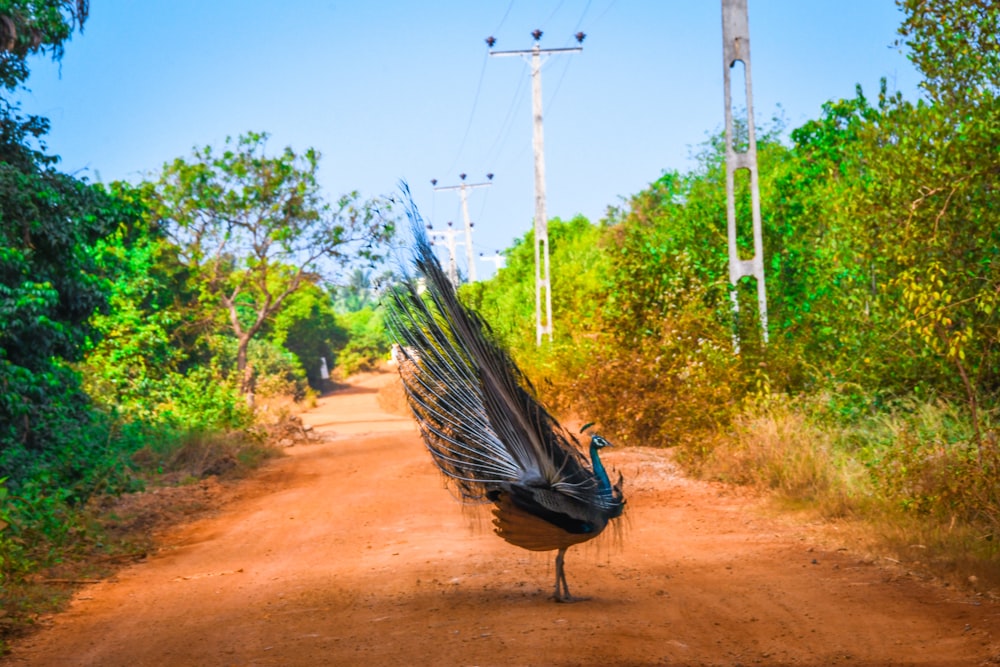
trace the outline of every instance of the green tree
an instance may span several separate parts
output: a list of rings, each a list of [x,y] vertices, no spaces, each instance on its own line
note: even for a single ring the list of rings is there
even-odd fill
[[[378,304],[378,300],[373,288],[372,271],[361,267],[356,267],[349,275],[346,284],[331,287],[334,297],[334,305],[337,311],[344,313],[354,312],[367,307],[371,308]]]
[[[198,279],[202,302],[211,308],[217,306],[237,342],[236,367],[242,378],[242,390],[252,404],[253,378],[246,353],[250,342],[283,306],[290,295],[306,284],[313,283],[354,260],[374,260],[380,253],[379,245],[393,233],[393,222],[388,216],[388,202],[379,199],[362,202],[356,191],[343,196],[332,206],[322,198],[316,178],[320,155],[311,148],[300,154],[287,147],[274,158],[266,154],[267,133],[249,133],[234,140],[228,138],[221,153],[208,146],[196,149],[190,160],[180,158],[165,166],[161,178],[155,185],[156,199],[151,206],[180,250],[180,259]]]
[[[173,402],[183,383],[181,379],[193,366],[210,366],[212,354],[207,339],[214,331],[211,321],[204,318],[197,304],[198,293],[190,286],[189,270],[177,260],[177,250],[159,226],[151,219],[145,203],[149,193],[125,183],[114,183],[110,187],[111,192],[129,212],[111,233],[94,245],[92,252],[109,286],[109,309],[96,313],[91,322],[99,334],[89,345],[85,359],[81,365],[87,390],[97,403],[131,420],[155,421],[164,405]]]
[[[81,31],[89,13],[89,0],[5,0],[0,8],[0,83],[9,90],[24,82],[28,78],[29,70],[27,63],[28,57],[40,53],[49,53],[54,60],[60,60],[64,52],[64,44],[78,27]]]
[[[921,85],[933,101],[964,106],[975,105],[984,95],[995,96],[1000,92],[1000,40],[996,39],[1000,31],[1000,8],[994,0],[897,0],[897,4],[904,12],[905,18],[898,32],[910,52],[909,57],[924,76]]]
[[[320,371],[321,358],[326,361],[328,369],[332,369],[335,362],[335,351],[348,343],[348,332],[338,319],[329,294],[318,285],[309,284],[290,296],[285,307],[275,316],[265,332],[269,339],[294,354],[305,373],[310,386],[317,390],[323,390],[326,386]]]
[[[83,392],[72,364],[80,360],[88,343],[99,335],[91,320],[93,313],[106,310],[108,285],[92,250],[129,212],[112,194],[56,170],[57,157],[46,154],[39,145],[49,122],[37,116],[21,116],[8,95],[28,78],[28,57],[45,52],[60,60],[64,43],[87,17],[87,3],[43,0],[13,0],[0,5],[0,143],[0,477],[9,477],[8,484],[20,493],[29,482],[42,493],[58,491],[58,499],[85,497],[97,471],[113,454],[105,426]]]
[[[88,251],[108,230],[117,215],[114,200],[92,186],[40,164],[30,172],[8,163],[0,163],[0,450],[16,458],[55,449],[73,437],[72,421],[89,422],[87,402],[68,363],[80,360],[86,340],[96,334],[89,321],[93,313],[106,307],[105,283]],[[14,472],[0,463],[0,476]]]

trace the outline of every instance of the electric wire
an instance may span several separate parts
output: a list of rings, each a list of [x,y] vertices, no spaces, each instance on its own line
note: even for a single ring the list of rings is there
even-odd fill
[[[592,4],[592,0],[588,0],[580,17],[573,31],[579,31],[582,24]]]
[[[556,98],[568,71],[571,66],[572,59],[567,59],[552,94],[551,94],[547,108],[552,109]],[[592,0],[588,0],[581,15],[576,24],[574,31],[578,33],[590,8]],[[564,46],[571,46],[571,40],[575,39],[575,35],[571,35],[565,39]]]
[[[489,55],[487,51],[484,55],[472,106],[463,136],[454,159],[451,165],[446,172],[446,174],[451,174],[462,154],[474,120],[480,94],[486,70],[486,65]]]
[[[491,165],[497,163],[507,143],[507,138],[513,126],[514,110],[520,107],[524,96],[524,85],[525,77],[521,76],[518,79],[518,83],[503,121],[496,137],[493,143],[486,153],[487,158],[486,163]]]
[[[496,35],[507,19],[514,4],[514,0],[511,0],[500,22],[491,34]]]
[[[563,4],[563,0],[560,0],[553,11],[545,21],[541,24],[541,28],[544,29],[558,12],[561,8]]]
[[[618,0],[612,0],[602,13],[598,17],[595,21],[595,23],[600,22],[609,11],[614,7]]]

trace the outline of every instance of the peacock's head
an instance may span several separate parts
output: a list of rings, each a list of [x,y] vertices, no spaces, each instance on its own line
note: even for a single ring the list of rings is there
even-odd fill
[[[611,443],[601,436],[596,434],[591,434],[591,447],[594,449],[600,449],[606,447],[612,447]],[[594,422],[589,422],[582,427],[580,431],[582,434],[593,426]]]
[[[591,446],[597,449],[614,446],[611,443],[601,436],[594,433],[591,437]]]

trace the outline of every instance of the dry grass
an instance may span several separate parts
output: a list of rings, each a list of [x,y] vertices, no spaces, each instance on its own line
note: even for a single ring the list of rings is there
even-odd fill
[[[217,433],[201,431],[187,433],[177,441],[172,442],[170,447],[147,446],[136,452],[131,459],[141,468],[161,475],[167,474],[181,481],[191,481],[215,475],[226,477],[238,476],[260,465],[261,461],[280,455],[280,449],[267,439],[244,432]]]
[[[995,438],[989,437],[977,450],[964,439],[953,408],[926,406],[897,415],[883,415],[871,421],[850,426],[818,425],[799,409],[775,403],[735,420],[733,428],[696,466],[702,476],[770,491],[779,504],[815,513],[826,519],[846,519],[856,543],[911,570],[962,588],[993,596],[1000,594],[1000,538],[995,521],[997,481],[991,467],[978,462],[969,451],[978,451],[987,462],[996,459]]]
[[[718,480],[753,486],[771,491],[786,501],[813,506],[827,517],[838,517],[852,514],[859,508],[870,491],[864,468],[854,460],[837,453],[833,434],[812,427],[803,415],[780,406],[761,414],[740,417],[735,421],[732,435],[711,451],[701,465],[701,474]]]

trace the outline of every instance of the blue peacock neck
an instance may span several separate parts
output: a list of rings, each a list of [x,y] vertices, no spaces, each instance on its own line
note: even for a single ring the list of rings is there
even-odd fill
[[[606,470],[600,458],[599,451],[601,446],[597,444],[597,437],[593,437],[591,442],[590,449],[590,455],[594,474],[598,482],[598,493],[603,498],[609,499],[613,498],[612,486]]]

